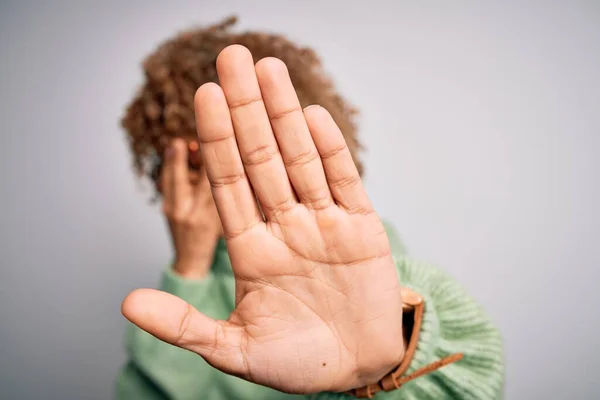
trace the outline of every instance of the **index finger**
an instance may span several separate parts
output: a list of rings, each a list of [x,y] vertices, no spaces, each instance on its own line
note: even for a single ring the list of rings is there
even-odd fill
[[[167,206],[171,210],[184,198],[191,193],[191,186],[189,180],[187,161],[187,147],[183,139],[175,138],[172,142],[165,154],[164,164],[161,179],[163,188],[163,197]]]

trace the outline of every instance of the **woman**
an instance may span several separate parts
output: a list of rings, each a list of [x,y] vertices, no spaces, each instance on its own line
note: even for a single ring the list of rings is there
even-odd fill
[[[123,302],[122,313],[134,324],[126,339],[129,359],[117,382],[119,399],[256,399],[373,397],[385,399],[420,398],[494,399],[502,397],[504,371],[501,339],[497,329],[463,289],[441,271],[407,257],[392,227],[379,221],[361,184],[361,166],[353,109],[334,90],[313,51],[295,46],[283,37],[258,33],[233,34],[231,18],[218,26],[183,33],[160,46],[144,63],[146,82],[128,108],[123,124],[129,136],[136,171],[154,180],[173,239],[175,258],[164,274],[160,291],[145,289],[132,292]]]

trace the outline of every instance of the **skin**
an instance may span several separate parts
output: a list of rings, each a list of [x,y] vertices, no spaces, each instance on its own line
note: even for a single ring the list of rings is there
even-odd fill
[[[212,197],[208,180],[205,170],[194,171],[188,168],[188,145],[181,139],[175,139],[165,154],[160,183],[163,201],[162,208],[169,226],[175,252],[175,260],[173,264],[173,270],[184,278],[193,279],[203,279],[209,271],[216,246],[219,238],[222,234],[221,223]]]
[[[177,297],[157,290],[140,289],[133,292],[123,301],[122,312],[130,321],[160,339],[197,353],[213,366],[227,373],[289,393],[314,393],[324,391],[342,391],[363,386],[378,380],[399,364],[405,352],[402,331],[402,302],[400,285],[383,225],[371,205],[340,130],[326,110],[316,105],[302,110],[284,64],[279,60],[267,57],[254,65],[251,54],[243,46],[235,45],[224,49],[217,61],[220,86],[209,82],[198,89],[195,99],[199,144],[226,241],[236,281],[236,308],[227,321],[217,321],[201,313]]]

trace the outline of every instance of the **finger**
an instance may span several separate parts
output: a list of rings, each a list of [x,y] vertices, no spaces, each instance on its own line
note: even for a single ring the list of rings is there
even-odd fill
[[[197,141],[192,141],[188,144],[189,154],[189,164],[191,169],[195,171],[196,171],[202,168],[201,161],[201,155],[199,151],[199,146]]]
[[[289,178],[300,201],[308,207],[315,209],[322,209],[334,204],[324,173],[323,166],[304,117],[301,107],[286,66],[282,61],[275,58],[264,58],[255,65],[256,73],[266,108]]]
[[[160,188],[162,196],[163,208],[163,212],[168,213],[172,208],[173,199],[172,190],[172,186],[171,182],[173,175],[172,169],[173,167],[173,148],[169,145],[165,150],[163,157],[162,164],[160,172]]]
[[[172,203],[175,208],[190,195],[191,195],[192,189],[189,179],[188,170],[188,149],[184,140],[179,138],[175,138],[171,145],[173,152],[171,160],[171,166],[170,170],[173,176],[170,179],[171,187]]]
[[[220,87],[213,83],[208,83],[199,88],[195,96],[195,107],[197,128],[203,160],[212,189],[212,193],[223,225],[225,236],[230,238],[241,234],[259,223],[263,222],[256,201],[245,172],[237,145],[228,107],[224,94]]]
[[[241,375],[246,374],[244,360],[240,345],[245,331],[241,325],[232,325],[225,321],[217,321],[201,313],[184,301],[173,295],[161,291],[150,289],[138,289],[129,294],[122,303],[122,313],[127,319],[140,328],[161,340],[170,344],[195,352],[204,358],[211,365],[227,373]]]
[[[161,175],[161,187],[163,199],[163,209],[168,214],[173,213],[177,207],[177,201],[182,201],[180,200],[186,189],[186,185],[181,183],[184,179],[187,184],[187,167],[184,172],[181,169],[181,159],[186,156],[181,154],[182,143],[182,139],[174,139],[168,146],[165,151]]]
[[[228,103],[239,149],[249,179],[267,219],[275,219],[276,215],[287,211],[297,204],[296,199],[287,175],[264,105],[254,67],[252,56],[247,49],[239,45],[233,45],[222,51],[217,60],[217,69],[220,81]]]
[[[201,167],[197,172],[197,181],[196,185],[194,185],[193,189],[195,198],[199,200],[205,199],[212,196],[210,192],[211,191],[210,182],[209,182],[205,167]]]
[[[365,191],[357,169],[341,131],[327,110],[319,106],[309,106],[304,111],[305,118],[315,144],[321,157],[327,181],[334,199],[338,205],[344,208],[350,213],[358,213],[365,214],[373,211],[372,206]]]
[[[192,212],[193,220],[200,221],[209,212],[214,211],[214,202],[209,181],[205,170],[203,167],[198,173],[198,181],[193,190],[195,200]]]

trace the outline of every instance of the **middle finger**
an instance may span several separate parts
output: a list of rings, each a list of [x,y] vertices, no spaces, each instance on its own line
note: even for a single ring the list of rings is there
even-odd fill
[[[217,69],[221,86],[225,95],[229,107],[237,142],[245,169],[259,203],[267,219],[274,220],[277,215],[290,210],[297,204],[276,140],[273,134],[268,116],[263,101],[255,70],[252,56],[248,49],[239,45],[232,45],[221,52],[217,60]]]

